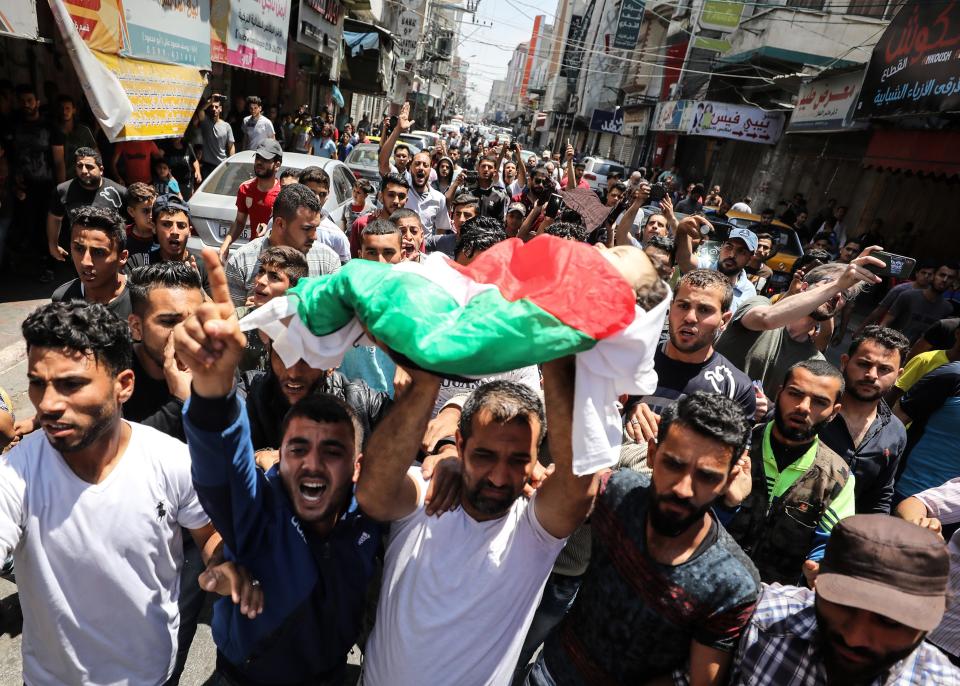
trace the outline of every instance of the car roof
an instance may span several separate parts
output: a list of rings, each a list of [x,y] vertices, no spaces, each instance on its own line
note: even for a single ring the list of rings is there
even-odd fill
[[[324,169],[337,165],[338,161],[328,158],[324,158],[308,154],[284,151],[281,164],[286,168],[297,168],[301,169],[311,166],[316,166]],[[235,154],[226,159],[226,163],[248,163],[253,164],[255,155],[254,151],[246,150]]]
[[[759,223],[760,219],[760,214],[755,214],[747,213],[739,211],[729,210],[725,215],[727,219],[741,219],[755,223]],[[793,229],[789,225],[775,218],[771,223],[773,225],[785,229]]]

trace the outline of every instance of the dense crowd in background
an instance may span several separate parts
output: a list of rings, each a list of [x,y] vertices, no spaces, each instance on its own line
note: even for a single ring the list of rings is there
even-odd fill
[[[960,330],[957,265],[947,259],[884,253],[881,225],[863,232],[840,199],[813,206],[800,194],[768,208],[678,169],[633,169],[591,185],[585,153],[563,139],[540,151],[473,125],[433,123],[433,144],[413,151],[401,136],[414,130],[408,105],[378,120],[281,112],[257,98],[208,97],[182,138],[111,144],[81,121],[72,98],[43,103],[33,87],[0,82],[0,261],[21,278],[52,281],[54,261],[71,262],[77,273],[22,322],[33,416],[0,391],[0,558],[17,586],[23,614],[23,681],[28,684],[178,684],[204,604],[216,596],[211,627],[218,652],[213,684],[344,684],[349,651],[359,649],[364,684],[844,684],[960,684],[960,534]],[[652,298],[671,298],[653,363],[658,385],[650,395],[620,397],[624,438],[617,467],[588,477],[573,474],[573,358],[563,358],[478,380],[439,378],[376,346],[354,345],[336,370],[283,362],[265,331],[240,332],[239,320],[309,278],[333,274],[355,259],[398,265],[440,253],[465,268],[503,240],[535,241],[543,234],[604,250],[640,247],[658,275]],[[221,244],[198,253],[189,200],[203,182],[240,150],[254,151],[252,173],[236,190],[236,214]],[[330,163],[371,142],[379,146],[375,181],[357,175],[349,200],[332,212]],[[292,151],[317,158],[304,168],[283,165]]]

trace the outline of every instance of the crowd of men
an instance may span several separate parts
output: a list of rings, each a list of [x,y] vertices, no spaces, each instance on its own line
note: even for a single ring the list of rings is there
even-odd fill
[[[39,122],[35,92],[20,88],[21,113],[7,156],[20,203],[43,203],[15,215],[18,229],[53,259],[72,262],[77,274],[23,321],[33,418],[0,391],[0,554],[16,579],[23,616],[23,681],[27,684],[178,684],[204,603],[214,594],[215,684],[344,684],[349,651],[360,648],[362,683],[370,685],[793,684],[915,685],[960,683],[960,534],[953,533],[960,518],[960,319],[953,317],[958,268],[943,260],[919,261],[911,280],[882,280],[876,227],[860,236],[840,206],[813,216],[802,197],[754,216],[748,197],[729,204],[719,186],[681,182],[677,170],[636,172],[593,190],[574,147],[534,155],[466,128],[442,135],[435,149],[411,154],[399,136],[413,127],[408,106],[382,125],[378,186],[359,181],[338,225],[324,209],[332,181],[321,165],[282,171],[284,149],[335,158],[345,143],[332,121],[301,142],[271,124],[258,98],[248,98],[238,137],[215,95],[201,107],[202,154],[187,164],[195,182],[241,145],[255,152],[254,175],[237,190],[237,215],[219,251],[190,252],[189,186],[160,149],[114,150],[106,168],[93,136],[68,138]],[[541,234],[584,243],[586,249],[643,248],[671,299],[653,361],[658,383],[652,394],[622,398],[623,442],[616,468],[585,477],[573,473],[574,360],[568,357],[474,381],[443,378],[410,366],[378,346],[354,346],[336,370],[283,361],[265,331],[241,332],[238,320],[309,278],[334,273],[357,258],[397,266],[439,253],[465,267],[502,240],[536,241]],[[784,247],[783,230],[796,232],[806,247],[784,279],[767,264]],[[48,169],[29,166],[43,129],[49,134]]]

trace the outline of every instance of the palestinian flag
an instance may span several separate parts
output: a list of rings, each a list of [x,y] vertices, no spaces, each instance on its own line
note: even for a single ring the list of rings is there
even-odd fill
[[[545,235],[526,243],[514,238],[498,244],[464,267],[435,252],[420,263],[403,263],[393,266],[362,260],[351,260],[333,275],[304,279],[283,298],[274,300],[244,318],[240,326],[245,330],[259,328],[272,338],[275,351],[290,366],[300,358],[317,369],[338,367],[346,350],[359,343],[370,344],[365,331],[386,346],[398,360],[446,376],[481,377],[533,365],[578,352],[577,395],[591,384],[580,368],[593,360],[593,379],[608,376],[611,384],[619,376],[617,391],[603,389],[604,401],[612,408],[619,393],[649,394],[657,384],[651,361],[665,312],[663,304],[646,313],[636,305],[635,291],[610,262],[592,246]],[[616,426],[603,430],[602,448],[620,437],[619,416],[601,411]],[[610,354],[617,350],[614,368],[605,371]]]

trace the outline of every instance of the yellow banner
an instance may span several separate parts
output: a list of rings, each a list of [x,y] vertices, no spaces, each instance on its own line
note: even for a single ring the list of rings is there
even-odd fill
[[[94,51],[94,57],[116,76],[133,107],[133,111],[118,134],[116,140],[148,139],[181,136],[194,113],[205,86],[204,80],[196,68],[172,65],[165,65],[101,53]]]
[[[110,54],[119,54],[124,46],[123,39],[124,20],[121,2],[117,0],[62,0],[80,37],[93,50]]]

